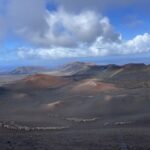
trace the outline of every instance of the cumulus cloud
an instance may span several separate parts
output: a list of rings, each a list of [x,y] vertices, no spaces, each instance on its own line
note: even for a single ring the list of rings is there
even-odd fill
[[[83,45],[87,45],[95,41],[99,36],[103,37],[104,42],[105,41],[119,41],[119,37],[120,35],[116,32],[115,31],[110,23],[108,18],[103,16],[99,15],[92,11],[84,11],[79,14],[73,14],[75,13],[70,14],[65,11],[61,9],[59,10],[51,13],[47,11],[47,14],[46,19],[48,27],[47,32],[42,36],[32,33],[32,36],[29,36],[28,39],[29,40],[36,44],[40,44],[46,46],[58,46],[71,47]]]
[[[6,36],[10,38],[10,36],[11,36],[27,40],[29,43],[28,38],[33,36],[34,35],[41,36],[42,38],[43,34],[47,31],[47,23],[45,19],[46,11],[46,4],[45,0],[27,0],[23,1],[17,0],[0,0],[0,43]]]
[[[96,55],[116,55],[131,54],[142,53],[147,52],[145,53],[150,52],[150,34],[146,33],[142,35],[139,35],[130,40],[126,41],[123,41],[123,40],[119,43],[113,42],[115,43],[103,43],[101,39],[102,38],[98,38],[96,42],[91,46],[91,50],[96,53],[98,54]]]
[[[149,52],[150,42],[150,35],[147,33],[143,35],[139,35],[134,38],[130,40],[126,41],[122,38],[120,33],[118,33],[111,23],[108,17],[101,14],[104,10],[112,9],[118,7],[124,7],[128,5],[133,5],[136,7],[143,5],[144,6],[149,6],[146,0],[139,0],[137,3],[137,0],[122,0],[124,1],[116,0],[72,0],[23,0],[25,1],[17,0],[0,0],[0,40],[4,38],[6,34],[15,36],[15,37],[23,39],[33,47],[37,48],[18,48],[18,55],[23,58],[41,58],[46,59],[53,58],[76,57],[104,56],[107,55],[133,54],[136,53]],[[51,11],[47,9],[47,4],[52,2],[55,3],[57,8]],[[137,19],[137,23],[139,23]]]
[[[19,38],[24,39],[31,44],[41,47],[61,46],[68,47],[73,47],[81,45],[86,45],[91,43],[95,41],[99,36],[103,36],[104,40],[112,41],[114,40],[118,41],[120,35],[114,30],[107,17],[103,17],[100,13],[96,13],[95,10],[84,10],[80,12],[76,13],[72,12],[69,12],[62,8],[62,4],[57,5],[58,9],[55,11],[48,11],[46,8],[47,4],[47,0],[25,0],[27,1],[14,0],[8,1],[0,0],[0,8],[3,8],[1,13],[4,19],[5,17],[5,21],[1,19],[1,14],[0,17],[0,25],[1,29],[0,34],[5,32],[2,26],[5,26],[7,30],[11,32],[11,33]],[[1,34],[1,38],[3,35]]]
[[[91,56],[91,53],[87,53],[90,52],[88,49],[86,51],[82,49],[78,48],[74,49],[76,48],[69,49],[71,48],[56,47],[58,48],[48,48],[50,49],[44,48],[36,48],[38,49],[32,48],[28,49],[24,47],[23,48],[19,48],[18,51],[18,56],[22,58],[32,58],[30,59],[34,58],[51,59],[51,58],[54,59],[63,58],[80,57],[84,57]]]
[[[23,48],[19,49],[18,54],[20,57],[25,58],[34,58],[32,57],[45,59],[56,58],[75,57],[93,57],[98,56],[117,55],[136,54],[142,53],[146,53],[150,52],[150,34],[146,33],[145,34],[136,36],[136,37],[132,39],[127,41],[115,42],[110,42],[112,43],[107,42],[103,42],[103,41],[102,37],[99,37],[91,46],[86,49],[80,48],[71,48],[73,49],[67,48],[60,48],[62,47],[57,48],[53,48],[45,49],[41,48],[35,49],[29,49]]]
[[[45,4],[43,0],[27,0],[23,1],[17,0],[10,0],[7,6],[7,12],[6,14],[7,22],[9,25],[10,30],[16,35],[22,38],[29,39],[29,37],[32,38],[32,36],[40,36],[40,37],[44,36],[44,33],[47,32],[47,27],[48,29],[47,23],[45,19],[46,12],[45,8]]]

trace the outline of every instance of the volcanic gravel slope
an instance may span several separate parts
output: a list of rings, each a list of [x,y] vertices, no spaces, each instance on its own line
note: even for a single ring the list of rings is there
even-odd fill
[[[110,65],[103,66],[93,65],[89,64],[87,69],[81,69],[77,72],[71,75],[59,76],[41,74],[33,75],[12,83],[0,86],[0,130],[2,134],[0,136],[0,146],[2,146],[4,150],[9,148],[19,150],[21,145],[25,149],[33,150],[36,149],[82,149],[92,149],[96,150],[100,148],[103,149],[146,149],[150,148],[149,140],[150,114],[150,67],[143,64],[130,64],[122,66]],[[140,144],[140,139],[142,139]]]

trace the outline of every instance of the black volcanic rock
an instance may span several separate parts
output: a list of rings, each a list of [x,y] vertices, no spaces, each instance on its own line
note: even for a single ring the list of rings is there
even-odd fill
[[[107,64],[107,69],[110,70],[122,69],[120,68],[122,67],[114,64],[109,64],[108,66]]]
[[[129,64],[128,64],[121,66],[125,69],[143,69],[147,67],[144,63],[131,63]]]
[[[0,87],[0,95],[2,95],[6,93],[7,92],[9,92],[7,91],[9,90],[4,87]]]

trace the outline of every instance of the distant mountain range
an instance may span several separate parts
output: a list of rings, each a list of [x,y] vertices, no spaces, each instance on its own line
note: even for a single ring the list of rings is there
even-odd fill
[[[24,67],[19,67],[9,72],[11,74],[17,75],[18,74],[33,74],[45,72],[49,70],[50,69],[44,68],[46,67],[32,66],[22,66]]]
[[[145,86],[150,86],[150,80],[149,82],[150,74],[150,67],[149,65],[141,64],[128,64],[120,66],[118,65],[113,64],[105,65],[98,65],[91,63],[78,62],[74,62],[63,66],[60,68],[54,71],[49,71],[48,69],[41,67],[19,67],[9,73],[12,75],[28,75],[27,78],[13,84],[14,87],[19,88],[29,89],[49,87],[53,88],[56,87],[62,86],[65,84],[59,84],[60,82],[63,83],[72,84],[82,82],[88,87],[88,83],[97,84],[97,81],[101,81],[110,83],[114,83],[121,87],[129,87],[131,88]]]
[[[120,75],[120,76],[126,73],[126,74],[131,71],[132,72],[138,72],[139,75],[140,70],[144,70],[146,71],[150,69],[150,66],[142,63],[136,64],[130,63],[132,64],[121,65],[123,66],[113,64],[103,65],[99,65],[91,63],[77,62],[74,63],[72,63],[65,65],[57,70],[55,71],[54,71],[47,73],[51,75],[62,76],[72,76],[70,77],[78,80],[83,78],[83,79],[91,77],[98,77],[102,79],[115,77]],[[136,79],[136,76],[135,77]]]
[[[103,65],[98,65],[93,63],[79,62],[74,62],[62,66],[54,70],[46,68],[47,67],[35,66],[24,66],[18,67],[10,71],[8,69],[2,68],[0,72],[0,74],[4,74],[21,75],[28,75],[41,73],[45,74],[49,74],[59,76],[66,76],[77,75],[86,74],[84,73],[90,74],[95,72],[96,73],[100,71],[104,71],[122,69],[128,70],[129,69],[138,69],[143,68],[150,67],[149,65],[141,64],[128,64],[120,66],[118,65],[113,64]]]

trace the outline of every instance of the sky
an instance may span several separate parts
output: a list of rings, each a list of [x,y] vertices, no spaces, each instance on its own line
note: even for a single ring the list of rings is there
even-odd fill
[[[149,64],[150,48],[150,24],[149,20],[150,14],[150,1],[146,0],[0,0],[0,66],[10,66],[33,65],[56,65],[74,61],[91,61],[104,64],[111,63],[121,64],[126,63],[145,63]]]

